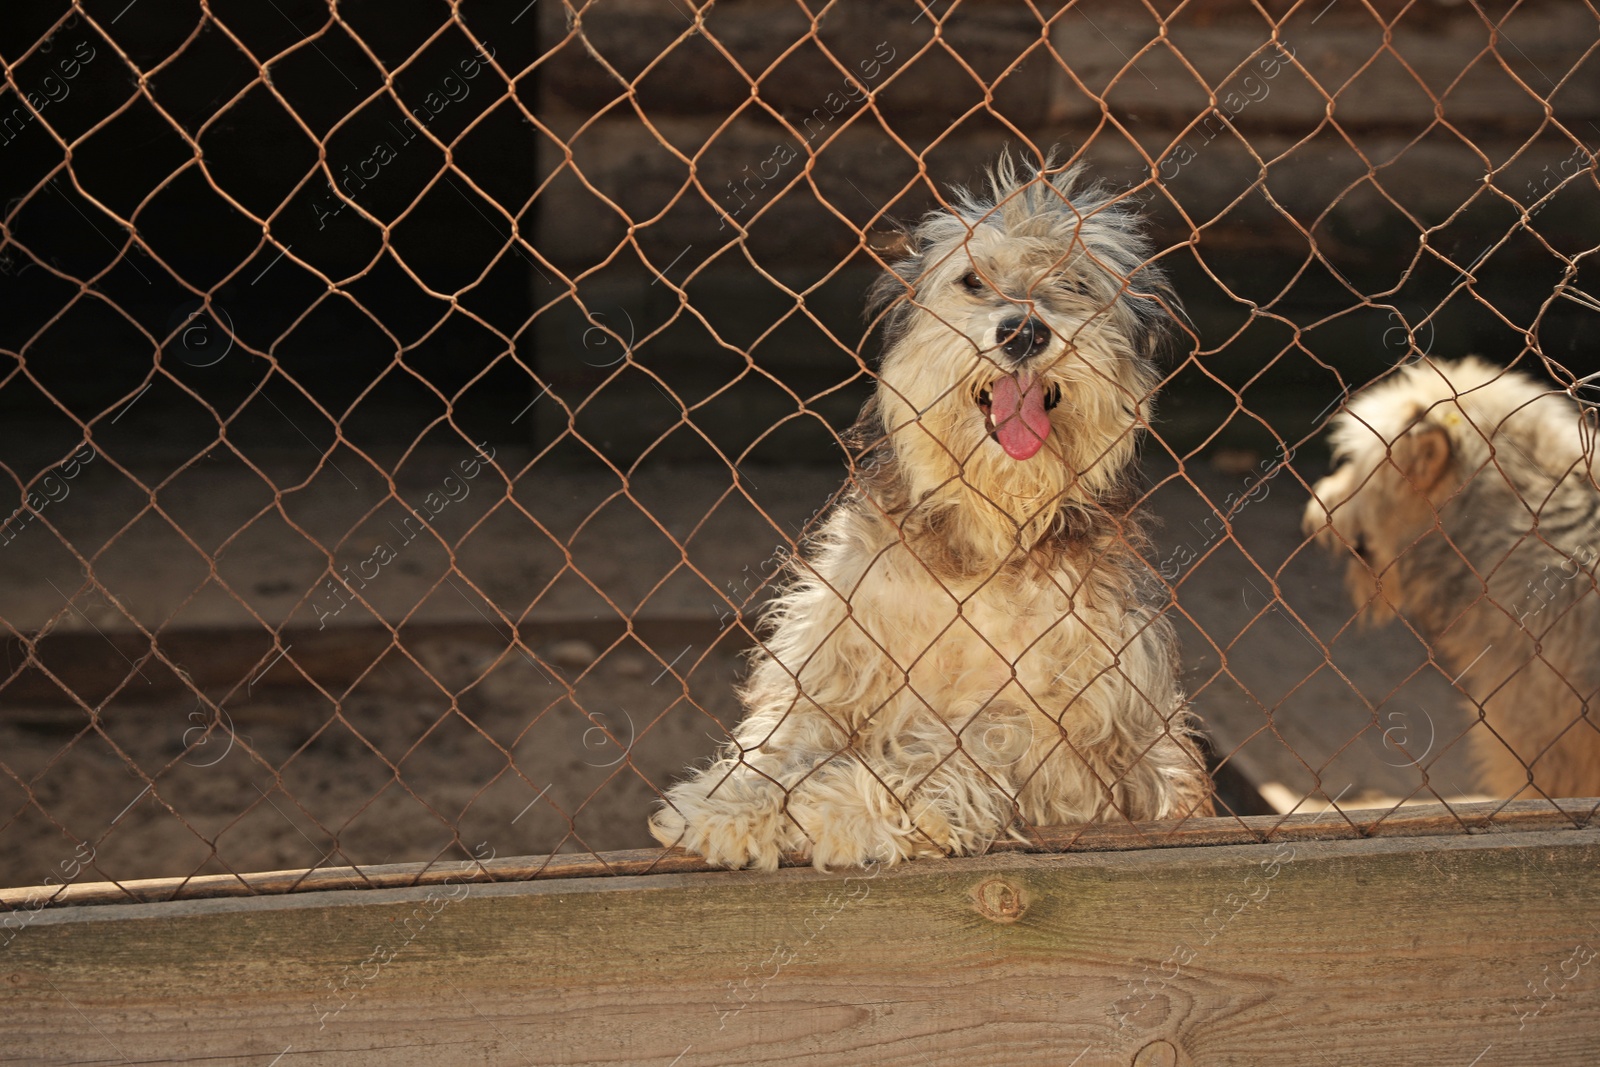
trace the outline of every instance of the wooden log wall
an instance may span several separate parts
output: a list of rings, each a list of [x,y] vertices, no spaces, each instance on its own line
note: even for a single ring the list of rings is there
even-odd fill
[[[1600,85],[1585,54],[1600,30],[1584,5],[1544,0],[1487,12],[1459,3],[1250,4],[1218,0],[1171,6],[1164,24],[1142,4],[1027,5],[987,0],[924,5],[852,0],[811,18],[788,0],[716,4],[696,17],[670,0],[610,0],[587,6],[539,5],[541,33],[556,48],[541,69],[540,118],[551,132],[542,168],[554,176],[537,201],[540,243],[560,269],[580,279],[575,302],[554,279],[535,280],[538,366],[565,395],[606,384],[576,421],[595,446],[631,457],[666,433],[652,454],[710,458],[698,434],[672,430],[683,409],[729,454],[774,459],[837,454],[825,427],[848,424],[865,392],[854,353],[863,350],[862,295],[878,266],[857,232],[916,219],[949,184],[971,184],[1003,145],[1081,149],[1100,176],[1143,191],[1167,265],[1191,314],[1209,370],[1241,385],[1295,340],[1287,324],[1324,321],[1298,343],[1360,380],[1395,359],[1393,306],[1415,323],[1447,299],[1467,266],[1533,210],[1541,235],[1571,253],[1600,241],[1600,205],[1592,179],[1540,200],[1590,163],[1600,140]],[[1540,313],[1561,272],[1539,240],[1523,232],[1479,266],[1476,288],[1425,327],[1426,343],[1442,355],[1478,350],[1513,359],[1530,331],[1562,359],[1587,312],[1562,300]],[[1209,435],[1233,403],[1219,392],[1216,405],[1167,404],[1163,433],[1185,443]],[[1298,352],[1254,386],[1253,405],[1270,416],[1311,362]],[[565,430],[567,419],[553,404],[540,411],[540,441]],[[625,346],[646,374],[618,369]],[[1242,331],[1256,306],[1274,319]]]

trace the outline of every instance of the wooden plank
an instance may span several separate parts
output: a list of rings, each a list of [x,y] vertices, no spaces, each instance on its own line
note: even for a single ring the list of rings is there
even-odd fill
[[[44,910],[0,956],[0,1057],[10,1061],[403,1064],[809,1065],[1136,1064],[1590,1065],[1600,1051],[1600,938],[1589,918],[1600,908],[1600,829],[1435,838],[1262,844],[1098,855],[998,855],[828,876],[808,869],[455,886]]]
[[[30,640],[44,647],[38,658],[69,680],[77,697],[90,705],[104,700],[126,682],[133,662],[141,664],[140,698],[190,691],[239,688],[278,658],[275,648],[292,648],[293,669],[265,673],[263,685],[304,687],[307,676],[329,690],[342,692],[398,642],[394,632],[381,624],[358,623],[330,626],[325,633],[314,627],[286,626],[275,633],[259,626],[219,626],[162,630],[156,639],[163,654],[188,675],[187,681],[145,659],[151,651],[151,638],[129,629],[0,636],[0,654],[9,665],[27,661]],[[631,632],[647,645],[664,647],[685,636],[703,648],[736,625],[747,628],[737,636],[746,643],[755,618],[729,614],[724,617],[640,617],[632,620]],[[524,619],[514,630],[523,647],[536,650],[553,641],[578,639],[604,650],[629,632],[629,626],[614,619]],[[406,623],[401,641],[413,649],[431,641],[499,651],[511,644],[512,632],[487,624],[480,615],[474,619]],[[55,682],[35,670],[15,674],[3,687],[7,705],[56,704],[65,708],[60,721],[82,724],[77,708]]]
[[[840,113],[870,88],[877,108],[895,129],[944,128],[973,103],[970,80],[951,77],[936,45],[919,56],[936,34],[991,86],[998,111],[1025,128],[1049,120],[1093,123],[1100,120],[1103,94],[1118,115],[1132,111],[1142,123],[1178,129],[1207,104],[1206,88],[1184,69],[1192,64],[1225,108],[1247,100],[1254,120],[1312,126],[1323,117],[1332,95],[1334,117],[1347,126],[1432,122],[1436,102],[1418,86],[1419,79],[1442,97],[1445,117],[1474,133],[1504,126],[1509,86],[1504,80],[1462,76],[1494,42],[1490,27],[1470,7],[1410,11],[1389,30],[1362,4],[1304,8],[1277,29],[1250,6],[1229,1],[1186,5],[1164,29],[1143,5],[1107,4],[1056,13],[1045,30],[1037,11],[999,0],[949,10],[936,31],[929,18],[886,20],[869,7],[834,9],[814,27],[804,11],[775,0],[756,0],[716,12],[715,38],[750,73],[765,70],[792,41],[815,31],[828,52],[792,52],[781,77],[761,80],[760,98],[782,113],[801,135],[832,133],[832,126],[804,125],[825,104]],[[710,64],[713,45],[683,39],[684,15],[664,0],[617,0],[580,15],[583,40],[553,51],[544,65],[547,112],[559,102],[588,115],[611,108],[618,95],[617,76],[590,56],[591,47],[627,79],[652,67],[636,90],[651,118],[663,125],[682,116],[730,114],[751,97],[749,77],[731,64]],[[1593,18],[1578,4],[1523,4],[1512,30],[1518,46],[1499,40],[1507,61],[1550,71],[1557,80],[1579,60],[1593,34]],[[1562,111],[1583,119],[1600,108],[1591,80],[1573,78],[1556,100]],[[539,9],[548,41],[560,41],[569,31],[571,13],[553,5]],[[1281,53],[1268,53],[1274,38],[1295,55],[1320,88],[1314,90]],[[1387,39],[1406,65],[1370,61]],[[720,190],[731,176],[714,170],[700,173],[706,188]],[[1054,54],[1037,52],[1022,62],[1044,36]],[[746,118],[776,127],[764,109]],[[843,80],[846,70],[860,86],[851,92]],[[1278,63],[1261,63],[1262,54],[1280,55]]]
[[[1332,809],[1296,814],[1032,828],[1027,841],[1003,840],[992,845],[992,853],[1107,852],[1284,841],[1291,842],[1390,837],[1433,837],[1478,832],[1515,832],[1586,827],[1595,821],[1600,800],[1563,798],[1557,802],[1535,801],[1412,806],[1380,810]],[[719,870],[681,849],[639,849],[594,853],[528,856],[499,859],[305,869],[0,889],[0,908],[33,911],[45,907],[132,903],[350,889],[376,889],[450,884],[703,872]],[[808,860],[789,854],[781,860],[785,866],[807,866]]]

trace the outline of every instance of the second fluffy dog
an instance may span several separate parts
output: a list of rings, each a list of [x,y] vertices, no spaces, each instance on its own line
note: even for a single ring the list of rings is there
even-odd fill
[[[855,430],[859,449],[852,489],[790,568],[785,588],[764,617],[764,638],[741,694],[746,712],[730,743],[710,765],[668,790],[650,825],[655,836],[730,867],[775,868],[783,851],[808,854],[818,867],[979,852],[1017,823],[1076,823],[1109,818],[1154,819],[1211,811],[1209,782],[1177,678],[1172,627],[1138,596],[1141,534],[1130,512],[1130,469],[1157,379],[1150,356],[1167,323],[1169,295],[1133,213],[1077,172],[1021,171],[1002,157],[985,196],[959,194],[952,211],[930,214],[912,234],[913,248],[875,290],[888,338],[877,389]]]
[[[1469,699],[1471,741],[1487,785],[1501,797],[1600,796],[1600,595],[1596,588],[1596,560],[1600,547],[1600,492],[1596,489],[1592,433],[1576,403],[1522,374],[1470,358],[1413,364],[1355,396],[1332,424],[1336,471],[1316,484],[1304,517],[1305,530],[1330,548],[1351,551],[1346,583],[1357,605],[1379,619],[1400,613],[1420,630]]]

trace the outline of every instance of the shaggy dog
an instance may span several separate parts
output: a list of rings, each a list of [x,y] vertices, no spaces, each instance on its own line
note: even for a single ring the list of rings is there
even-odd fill
[[[1157,379],[1151,360],[1172,300],[1134,215],[1103,187],[1082,183],[1080,170],[1019,169],[1004,155],[989,174],[988,198],[956,190],[954,210],[929,214],[910,235],[910,251],[876,286],[872,307],[884,320],[886,344],[876,390],[851,435],[858,450],[850,489],[789,566],[783,587],[764,615],[763,639],[740,694],[747,713],[718,759],[669,790],[650,824],[655,837],[729,867],[777,868],[781,852],[807,853],[818,868],[980,852],[1017,824],[1079,823],[1115,817],[1142,820],[1210,813],[1210,785],[1179,684],[1173,628],[1138,594],[1143,539],[1130,513],[1130,470]]]
[[[1472,742],[1486,782],[1498,795],[1600,796],[1600,608],[1595,565],[1600,546],[1600,494],[1595,481],[1592,428],[1572,400],[1521,374],[1470,358],[1413,364],[1359,393],[1333,421],[1331,438],[1337,469],[1314,485],[1303,528],[1329,548],[1351,550],[1346,584],[1357,606],[1379,620],[1401,612],[1430,643],[1470,701]]]

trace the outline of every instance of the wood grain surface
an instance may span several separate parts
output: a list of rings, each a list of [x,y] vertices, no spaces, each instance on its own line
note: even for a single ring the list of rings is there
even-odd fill
[[[452,885],[42,909],[0,949],[0,1062],[58,1063],[655,1065],[1092,1065],[1269,1064],[1590,1066],[1600,1053],[1599,829],[1567,829],[1049,855],[1012,854],[912,863],[886,871],[668,874]]]
[[[1583,828],[1595,822],[1600,799],[1563,798],[1555,800],[1419,805],[1381,809],[1335,808],[1299,814],[1181,819],[1140,823],[1109,823],[1029,828],[1029,840],[1003,839],[992,844],[991,852],[1104,852],[1216,845],[1356,839],[1370,837],[1431,837],[1471,833]],[[715,871],[719,869],[683,849],[655,849],[489,858],[482,861],[441,861],[274,871],[0,888],[0,910],[96,904],[129,903],[349,889],[397,888],[463,882],[509,882],[553,878],[576,878]],[[806,866],[810,861],[795,854],[781,859],[784,866]]]

